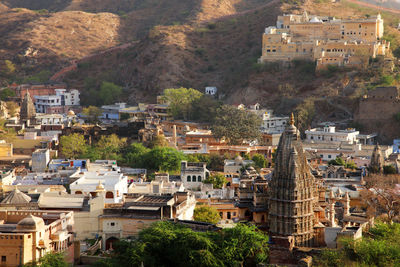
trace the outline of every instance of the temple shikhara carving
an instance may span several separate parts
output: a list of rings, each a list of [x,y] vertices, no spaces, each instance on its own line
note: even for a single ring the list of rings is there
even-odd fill
[[[276,158],[274,174],[269,184],[268,207],[269,231],[271,242],[271,254],[273,263],[274,248],[283,252],[291,250],[294,246],[301,247],[310,247],[318,244],[318,238],[314,238],[316,234],[320,234],[319,228],[315,229],[315,225],[319,226],[318,217],[313,213],[318,204],[318,198],[317,189],[314,176],[312,174],[303,149],[300,137],[300,133],[294,125],[294,120],[292,115],[290,122],[286,129],[282,135],[276,153]]]

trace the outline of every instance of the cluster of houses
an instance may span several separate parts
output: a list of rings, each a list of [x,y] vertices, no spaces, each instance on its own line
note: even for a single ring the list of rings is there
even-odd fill
[[[393,146],[377,146],[377,134],[361,134],[355,129],[338,130],[333,123],[323,123],[321,127],[305,130],[303,141],[292,117],[273,115],[273,110],[261,108],[259,103],[247,106],[242,104],[236,108],[257,114],[262,120],[261,130],[262,136],[260,141],[238,145],[230,145],[222,138],[215,138],[208,125],[186,121],[174,121],[168,114],[168,104],[162,103],[128,106],[124,103],[103,106],[102,124],[88,125],[80,115],[79,91],[61,89],[59,84],[23,85],[12,87],[20,101],[20,110],[15,118],[8,118],[5,127],[14,129],[17,134],[14,139],[0,141],[0,247],[1,265],[20,266],[39,259],[50,251],[65,251],[71,262],[80,260],[100,249],[109,251],[117,240],[134,237],[142,229],[159,220],[169,220],[207,229],[216,226],[192,221],[194,210],[198,205],[211,206],[217,210],[221,218],[218,227],[226,227],[242,221],[248,221],[271,233],[272,239],[293,234],[294,239],[288,241],[289,246],[307,245],[335,247],[337,238],[341,235],[359,238],[363,229],[373,222],[360,210],[361,204],[360,193],[363,188],[368,166],[373,165],[381,169],[385,165],[391,164],[399,171],[397,158],[393,152],[399,153],[398,142]],[[217,154],[225,157],[222,168],[213,169],[205,163],[181,161],[180,174],[154,173],[154,178],[150,179],[146,169],[138,169],[121,166],[114,160],[63,159],[57,150],[60,136],[73,133],[83,134],[88,142],[96,142],[102,135],[117,134],[135,142],[139,141],[145,143],[162,134],[170,145],[186,154]],[[313,226],[305,219],[291,228],[282,225],[280,219],[298,215],[286,214],[293,207],[285,208],[285,196],[302,197],[312,192],[319,192],[314,198],[318,203],[309,203],[304,199],[305,206],[298,209],[298,213],[311,213],[307,205],[314,205],[314,215],[319,221]],[[301,176],[308,181],[307,185],[319,190],[309,190],[301,196],[294,192],[280,193],[279,180],[296,176],[289,183],[298,183]],[[205,180],[217,173],[222,174],[226,178],[222,188],[215,188]],[[355,170],[327,163],[339,157],[356,165]],[[258,168],[251,159],[254,154],[261,154],[267,162],[265,168]],[[206,94],[216,95],[218,90],[214,87],[206,87]],[[271,253],[272,262],[281,256]],[[127,123],[120,121],[122,116],[129,118]],[[88,245],[87,240],[95,240],[94,244]],[[290,174],[285,166],[291,166]],[[311,168],[299,168],[304,165]]]

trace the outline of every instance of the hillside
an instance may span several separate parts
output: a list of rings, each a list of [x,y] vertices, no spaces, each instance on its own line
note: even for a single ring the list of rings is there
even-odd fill
[[[277,15],[284,13],[301,13],[305,10],[310,14],[326,15],[340,17],[362,17],[377,14],[377,10],[345,1],[332,3],[325,0],[301,1],[287,0],[283,2],[276,0],[192,0],[184,1],[128,0],[48,1],[8,0],[4,2],[10,9],[5,8],[0,12],[3,55],[14,62],[22,75],[43,69],[49,70],[54,73],[71,64],[71,60],[78,60],[77,71],[67,73],[64,79],[70,86],[82,89],[82,102],[86,104],[98,104],[94,96],[102,81],[111,81],[124,87],[124,99],[132,103],[143,101],[155,101],[155,96],[165,88],[183,86],[196,88],[200,90],[209,85],[218,87],[224,101],[230,103],[246,103],[259,102],[285,115],[295,109],[303,118],[304,127],[326,120],[348,121],[357,110],[358,99],[367,89],[376,86],[384,73],[363,73],[339,71],[316,76],[311,64],[300,62],[287,69],[272,65],[257,65],[257,59],[261,53],[261,36],[266,26],[275,24]],[[400,34],[396,28],[400,15],[384,12],[386,39],[391,40],[394,51],[400,53]],[[23,8],[36,9],[31,11]],[[113,47],[117,49],[106,50]]]

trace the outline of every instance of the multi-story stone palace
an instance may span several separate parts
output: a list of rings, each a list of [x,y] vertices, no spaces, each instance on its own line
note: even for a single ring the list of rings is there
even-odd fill
[[[317,62],[317,69],[321,69],[329,65],[347,66],[360,68],[366,66],[371,58],[388,55],[390,48],[390,42],[381,39],[384,31],[383,20],[380,14],[376,16],[363,19],[351,19],[345,20],[332,17],[310,16],[306,12],[302,15],[297,15],[291,14],[278,17],[276,26],[270,26],[266,28],[263,35],[262,48],[262,55],[259,61],[262,62],[281,61],[304,60],[311,60]]]

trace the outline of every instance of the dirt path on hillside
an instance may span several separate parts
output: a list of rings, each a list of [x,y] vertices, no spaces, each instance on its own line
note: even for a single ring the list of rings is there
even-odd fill
[[[397,14],[400,14],[400,10],[389,8],[383,7],[369,3],[364,2],[355,0],[345,0],[351,3],[354,3],[359,5],[362,6],[370,8],[377,9],[381,11],[385,11]]]

